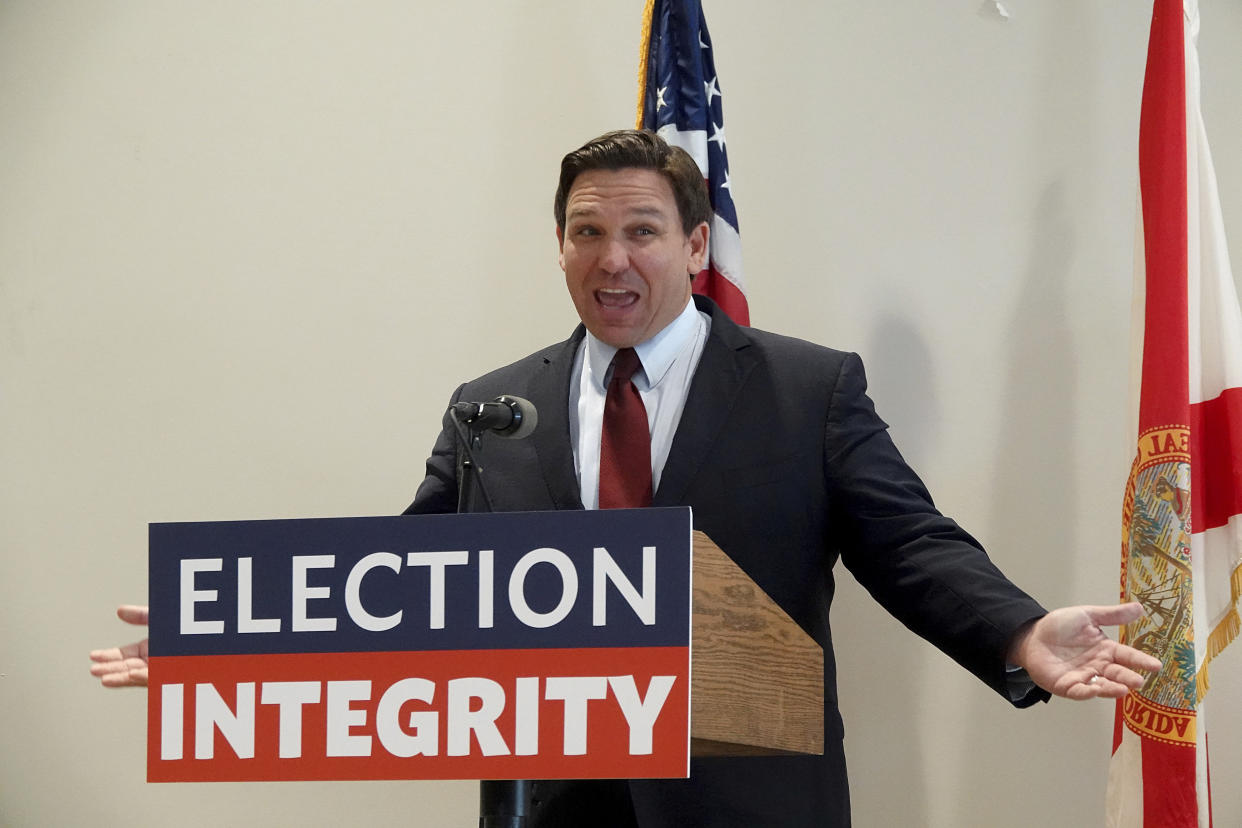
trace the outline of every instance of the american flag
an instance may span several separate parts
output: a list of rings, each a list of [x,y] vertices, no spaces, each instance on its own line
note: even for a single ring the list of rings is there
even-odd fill
[[[638,127],[654,130],[669,143],[683,148],[696,160],[706,179],[714,211],[708,262],[704,270],[694,278],[694,290],[711,298],[737,323],[749,325],[749,314],[743,277],[738,222],[729,176],[721,91],[714,64],[710,38],[699,0],[648,0],[644,14],[640,69]]]

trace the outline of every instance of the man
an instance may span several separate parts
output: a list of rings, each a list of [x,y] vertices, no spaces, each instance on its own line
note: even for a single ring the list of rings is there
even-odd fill
[[[495,511],[689,505],[697,528],[707,533],[821,645],[825,652],[825,755],[812,757],[766,757],[693,760],[690,779],[536,783],[533,821],[536,826],[847,826],[849,806],[828,614],[838,557],[888,610],[1019,707],[1057,695],[1073,698],[1119,697],[1144,683],[1137,671],[1159,669],[1158,660],[1107,639],[1099,626],[1134,621],[1140,607],[1077,607],[1047,612],[999,573],[973,538],[937,512],[921,482],[904,463],[866,396],[862,364],[856,356],[733,324],[709,300],[691,297],[690,278],[703,267],[708,248],[710,207],[700,172],[691,157],[648,132],[622,131],[603,135],[564,157],[555,205],[560,264],[582,324],[569,339],[458,388],[453,402],[514,394],[534,402],[541,422],[531,438],[488,445],[487,492]],[[458,502],[456,438],[447,420],[409,513],[453,512]],[[132,649],[94,652],[95,672],[109,685],[145,683],[145,653]],[[617,410],[646,419],[649,435],[619,434]],[[123,608],[123,619],[145,621],[138,608]]]

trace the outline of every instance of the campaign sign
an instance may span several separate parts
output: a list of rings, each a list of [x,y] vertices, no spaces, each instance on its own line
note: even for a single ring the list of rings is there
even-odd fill
[[[691,510],[684,508],[659,509],[156,524],[150,526],[150,650],[147,781],[619,778],[687,777],[689,764]]]

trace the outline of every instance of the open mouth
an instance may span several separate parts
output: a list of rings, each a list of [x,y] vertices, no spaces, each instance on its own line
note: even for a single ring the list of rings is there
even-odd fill
[[[600,288],[594,292],[596,300],[602,306],[608,308],[623,308],[631,305],[638,301],[638,294],[632,291],[623,289]]]

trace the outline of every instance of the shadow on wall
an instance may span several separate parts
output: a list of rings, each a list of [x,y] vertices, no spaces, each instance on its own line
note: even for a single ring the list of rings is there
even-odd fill
[[[1078,546],[1075,424],[1077,365],[1072,331],[1067,320],[1067,282],[1078,244],[1062,181],[1054,180],[1045,187],[1037,204],[1029,255],[1006,337],[1008,371],[1003,386],[995,390],[1001,413],[995,453],[996,466],[991,483],[992,533],[1004,546],[1004,559],[997,562],[1015,582],[1047,606],[1065,603],[1061,597],[1075,595],[1073,560]],[[999,708],[980,711],[980,731],[971,731],[956,745],[963,767],[975,756],[1010,750],[1015,762],[1023,755],[1057,757],[1058,775],[1068,779],[1089,779],[1098,774],[1102,752],[1085,739],[1084,750],[1058,750],[1057,739],[1066,736],[1065,723],[1040,728],[1024,716],[1089,717],[1096,711],[1089,707],[1067,707],[1063,701],[1025,712]],[[1003,821],[1006,813],[1031,807],[1032,792],[1015,773],[1012,785],[1005,783],[982,813],[978,804],[957,816],[979,819],[982,814]],[[1041,805],[1049,819],[1069,803]]]
[[[1057,181],[1047,185],[1038,203],[1030,256],[1009,327],[1007,342],[1009,367],[1004,387],[997,390],[1002,412],[995,473],[992,524],[997,535],[1016,545],[1015,553],[1051,564],[1030,566],[1023,579],[1025,588],[1038,596],[1073,593],[1065,584],[1070,554],[1076,549],[1075,518],[1078,500],[1073,472],[1077,454],[1074,427],[1077,379],[1077,364],[1072,332],[1067,321],[1066,282],[1077,245],[1073,223],[1066,206],[1063,182]]]
[[[894,440],[909,464],[917,471],[926,459],[938,435],[942,420],[933,368],[927,344],[915,326],[907,319],[888,313],[878,319],[867,344],[866,362],[875,369],[868,371],[869,379],[882,396],[882,405],[877,401],[878,414],[890,425]],[[873,382],[871,377],[883,377],[882,383]]]
[[[1072,554],[1076,547],[1075,516],[1078,501],[1073,470],[1076,454],[1073,436],[1077,372],[1067,310],[1066,283],[1077,245],[1062,183],[1054,182],[1045,188],[1036,209],[1030,255],[1004,341],[1008,371],[1003,386],[990,391],[1001,412],[989,498],[991,505],[991,534],[1005,545],[1001,566],[1022,587],[1040,599],[1072,594]],[[919,686],[918,667],[926,655],[925,644],[899,631],[885,638],[886,663],[905,665],[903,682],[867,681],[866,697],[853,699],[847,715],[847,735],[861,736],[866,744],[851,744],[861,772],[876,766],[905,787],[907,797],[862,802],[867,790],[856,791],[858,811],[879,819],[907,817],[896,800],[926,802],[927,763],[935,762],[966,770],[982,755],[996,755],[997,749],[1050,754],[1053,744],[1011,744],[1002,732],[1021,724],[1023,734],[1032,729],[1017,716],[1040,714],[1015,712],[1003,704],[986,705],[970,715],[986,734],[971,728],[932,755],[911,740],[927,711],[909,704],[909,686]],[[869,373],[884,380],[874,390],[880,415],[890,422],[895,439],[915,471],[940,439],[943,416],[928,346],[911,321],[890,313],[879,320],[867,342]],[[948,824],[973,824],[993,809],[998,820],[1028,795],[1018,774],[1011,789],[994,790],[993,805],[972,797],[949,797],[959,811]],[[860,624],[874,625],[879,608],[851,584],[841,605],[833,609],[837,639],[851,641],[848,631]],[[1089,750],[1078,752],[1067,774],[1089,776],[1098,770],[1099,755]],[[843,676],[862,655],[857,643],[839,650]],[[1077,713],[1061,707],[1054,715]]]

